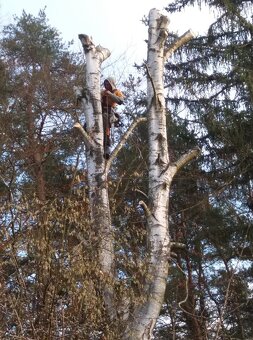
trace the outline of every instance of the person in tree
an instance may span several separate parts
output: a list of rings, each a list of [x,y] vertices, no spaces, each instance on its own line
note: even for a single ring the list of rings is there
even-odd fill
[[[104,139],[104,154],[106,159],[108,159],[110,155],[111,137],[111,129],[112,125],[119,126],[120,120],[119,114],[116,111],[116,107],[123,104],[124,97],[121,91],[116,88],[115,82],[113,78],[109,77],[104,80],[104,88],[101,92],[102,111],[103,117]]]

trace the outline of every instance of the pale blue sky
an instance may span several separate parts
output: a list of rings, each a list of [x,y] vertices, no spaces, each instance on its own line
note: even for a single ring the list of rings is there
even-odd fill
[[[147,29],[141,21],[143,17],[148,15],[150,9],[154,7],[162,11],[164,7],[168,4],[170,0],[131,0],[121,1],[111,0],[109,1],[103,0],[0,0],[0,26],[10,23],[13,19],[13,15],[21,15],[23,9],[27,12],[36,16],[40,10],[46,6],[46,13],[49,20],[49,24],[54,27],[61,33],[62,37],[65,42],[73,40],[74,44],[73,48],[77,51],[82,51],[78,36],[79,32],[92,36],[95,44],[99,44],[109,49],[112,53],[110,58],[112,62],[121,57],[121,65],[127,68],[135,62],[140,63],[146,58],[146,45],[144,41],[147,37]],[[174,31],[178,31],[181,35],[190,28],[196,33],[206,30],[211,21],[211,14],[205,9],[187,10],[170,17],[170,28]]]

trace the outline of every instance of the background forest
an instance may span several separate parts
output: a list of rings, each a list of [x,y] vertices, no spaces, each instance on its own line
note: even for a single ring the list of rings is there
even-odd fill
[[[98,234],[89,222],[89,201],[87,197],[86,168],[83,139],[72,127],[77,120],[83,123],[83,112],[74,95],[73,87],[83,84],[83,57],[70,51],[71,45],[63,43],[57,30],[49,26],[45,12],[41,11],[37,17],[25,13],[3,29],[1,36],[0,81],[0,309],[0,339],[119,339],[124,326],[124,311],[118,310],[122,317],[118,324],[111,324],[105,311],[101,291],[105,278],[101,275],[98,259]],[[177,51],[165,66],[164,81],[166,100],[169,147],[172,161],[187,150],[198,146],[202,151],[201,156],[182,169],[174,179],[171,191],[169,221],[171,239],[181,247],[172,248],[166,294],[153,339],[252,339],[253,335],[253,247],[252,215],[253,211],[253,58],[252,39],[253,33],[251,0],[219,0],[209,1],[179,0],[167,6],[168,15],[185,7],[207,3],[215,10],[216,18],[205,36],[196,37]],[[126,297],[135,302],[142,298],[146,251],[146,220],[139,203],[147,191],[147,128],[143,123],[135,131],[114,162],[110,174],[110,197],[116,244],[116,265],[118,280],[116,288],[119,300]],[[141,85],[145,69],[142,65],[136,65],[136,74],[132,75],[120,86],[127,98],[122,114],[123,125],[114,133],[115,140],[122,134],[133,118],[146,115],[146,96]],[[168,45],[172,44],[178,36],[170,31]]]

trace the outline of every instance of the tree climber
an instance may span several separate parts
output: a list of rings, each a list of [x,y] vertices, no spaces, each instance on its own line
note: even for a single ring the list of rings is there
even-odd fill
[[[119,126],[120,120],[119,114],[115,111],[117,106],[123,104],[124,97],[120,90],[116,89],[114,78],[109,77],[104,80],[104,85],[105,89],[101,91],[102,112],[103,116],[104,140],[104,155],[107,160],[110,156],[111,136],[111,128],[113,124],[117,127]]]

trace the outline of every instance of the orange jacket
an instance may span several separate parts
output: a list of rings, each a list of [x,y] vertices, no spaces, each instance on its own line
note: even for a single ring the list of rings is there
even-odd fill
[[[105,106],[112,107],[116,107],[118,105],[109,95],[107,90],[103,90],[101,93],[102,105],[104,108]],[[124,97],[121,91],[116,89],[114,89],[112,93],[123,100]]]
[[[110,91],[106,89],[101,91],[101,95],[102,107],[104,108],[109,107],[113,107],[113,108],[117,106],[117,104],[122,104],[118,102],[117,103],[117,98],[113,98],[113,95],[117,97],[118,97],[119,101],[123,103],[124,96],[123,95],[121,91],[116,88],[114,81],[112,78],[108,78],[104,81],[107,81],[110,85],[111,89]]]

